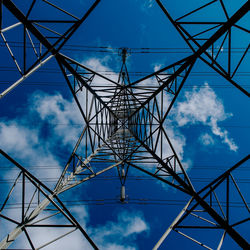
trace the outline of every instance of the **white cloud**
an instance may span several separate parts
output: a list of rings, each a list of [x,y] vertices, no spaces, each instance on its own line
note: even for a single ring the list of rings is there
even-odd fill
[[[186,139],[184,135],[178,130],[171,126],[167,126],[169,127],[165,127],[166,131],[167,134],[176,152],[179,157],[180,160],[182,160],[184,155],[184,148],[186,144]]]
[[[218,126],[217,121],[215,119],[211,119],[211,128],[213,133],[218,136],[222,139],[224,143],[228,144],[228,145],[230,149],[231,150],[236,152],[238,150],[238,146],[237,146],[232,138],[229,138],[228,133],[228,131],[226,130],[224,130]]]
[[[186,100],[182,102],[178,102],[177,109],[177,121],[179,126],[183,126],[189,124],[194,124],[200,122],[204,124],[208,124],[212,118],[217,121],[221,121],[231,116],[231,114],[225,113],[223,104],[217,97],[214,92],[206,82],[204,88],[199,89],[195,86],[191,92],[186,92],[185,95]]]
[[[155,72],[161,69],[162,68],[162,64],[155,64],[154,67],[153,71],[154,69],[154,73]]]
[[[104,225],[92,229],[91,235],[93,235],[95,240],[102,250],[103,249],[137,249],[133,245],[131,246],[127,243],[135,240],[137,235],[143,232],[149,232],[149,225],[145,221],[142,214],[136,211],[130,212],[132,213],[126,212],[119,213],[117,218],[117,222],[109,221]],[[110,242],[114,242],[116,244],[110,244]]]
[[[147,11],[149,9],[153,7],[153,0],[147,0],[143,1],[143,3],[141,5],[141,10],[143,11]],[[140,0],[138,1],[141,2]]]
[[[108,64],[111,60],[112,59],[108,56],[101,58],[94,57],[83,61],[82,64],[96,72],[98,72],[103,75],[107,74],[106,75],[107,79],[109,79],[115,82],[119,81],[118,80],[119,74],[115,72],[114,71],[113,69],[108,66]],[[111,86],[115,87],[116,85],[110,81],[98,76],[95,76],[93,83],[96,86],[103,85],[107,85],[107,87],[111,87]]]
[[[78,108],[77,107],[73,98],[70,100],[66,100],[62,95],[58,93],[51,95],[49,95],[43,92],[39,92],[34,94],[31,99],[31,109],[36,112],[35,116],[39,116],[42,120],[47,121],[52,125],[51,127],[53,130],[55,135],[59,137],[65,145],[73,146],[75,143],[84,125],[84,121],[82,117]]]
[[[30,171],[33,173],[39,174],[41,178],[49,176],[48,174],[52,177],[58,177],[61,172],[58,161],[54,155],[49,149],[49,143],[48,143],[42,139],[39,139],[39,129],[30,129],[24,125],[22,125],[22,120],[13,120],[8,122],[0,121],[0,130],[1,146],[3,150],[18,161],[21,161],[21,164],[26,164],[23,166],[53,166],[53,169],[44,168],[43,171],[39,171],[33,168]]]
[[[87,228],[86,227],[89,222],[89,212],[87,207],[85,206],[72,206],[70,209],[71,214],[75,217],[77,218],[78,222],[83,228]],[[67,195],[69,196],[67,197],[72,198],[70,194]],[[79,194],[78,196],[80,196]],[[80,197],[79,198],[80,200]]]
[[[11,122],[1,122],[0,125],[0,135],[1,139],[2,147],[8,150],[15,148],[16,151],[19,152],[23,151],[22,156],[25,157],[28,153],[29,155],[29,150],[33,150],[28,146],[31,144],[36,144],[38,141],[38,136],[37,131],[29,129],[21,125],[14,121],[9,121]],[[26,149],[28,150],[23,150]]]
[[[185,100],[182,102],[178,102],[175,112],[177,112],[176,119],[177,122],[180,127],[185,125],[196,124],[200,123],[211,128],[211,132],[215,135],[220,137],[225,144],[227,144],[232,151],[237,151],[238,148],[233,139],[229,137],[228,132],[219,127],[218,122],[224,121],[233,115],[225,112],[224,107],[222,101],[218,98],[213,90],[209,87],[208,83],[205,83],[204,87],[199,89],[195,86],[191,92],[185,92]]]
[[[199,138],[200,143],[206,146],[213,145],[215,144],[215,142],[213,138],[210,134],[206,133],[202,134],[201,134]]]
[[[63,159],[59,159],[57,155],[58,145],[59,143],[61,148],[66,146],[68,150],[72,150],[73,146],[76,142],[82,129],[82,126],[72,126],[73,123],[79,124],[82,122],[82,118],[74,105],[73,100],[69,101],[63,98],[60,94],[51,95],[41,92],[33,95],[29,101],[26,112],[22,116],[17,116],[16,119],[6,121],[6,119],[0,119],[0,128],[1,148],[7,153],[43,182],[49,179],[50,182],[45,183],[52,189],[61,174],[62,168],[69,157],[67,156]],[[38,119],[41,119],[49,124],[51,131],[43,127],[43,123]],[[10,177],[12,172],[7,172],[6,178]]]
[[[95,71],[96,72],[105,73],[109,73],[108,76],[108,78],[114,81],[117,81],[118,77],[118,74],[115,73],[113,69],[108,66],[108,64],[111,60],[112,59],[108,56],[101,58],[93,57],[83,61],[82,64]],[[101,77],[100,79],[102,79]],[[108,84],[108,81],[107,82]]]

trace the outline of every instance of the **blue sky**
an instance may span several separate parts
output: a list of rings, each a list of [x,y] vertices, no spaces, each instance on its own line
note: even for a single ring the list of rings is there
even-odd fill
[[[164,125],[173,144],[190,177],[195,189],[199,190],[227,169],[249,154],[250,126],[249,98],[198,58]],[[54,57],[12,91],[1,99],[0,130],[1,148],[51,188],[53,187],[68,159],[84,125],[84,122],[56,61]],[[134,81],[190,55],[191,50],[154,1],[141,1],[137,0],[119,1],[111,0],[101,2],[64,46],[61,52],[84,65],[113,79],[117,79],[121,66],[121,58],[116,51],[124,47],[131,49],[127,61],[128,72],[131,72],[130,79]],[[97,244],[103,249],[151,249],[190,198],[186,195],[137,171],[130,168],[129,178],[126,183],[127,203],[123,204],[119,203],[120,183],[118,178],[112,178],[118,173],[113,170],[97,180],[93,179],[61,195],[61,198]],[[7,49],[1,40],[0,54],[1,80],[0,88],[1,92],[21,77]],[[249,43],[249,34],[235,27],[232,31],[232,69],[234,69]],[[184,0],[162,2],[174,19],[210,1],[189,0],[187,4]],[[186,18],[185,20],[226,21],[219,0],[202,12]],[[201,247],[172,231],[160,249],[197,249]],[[20,46],[22,30],[22,25],[4,33],[18,62],[22,65],[22,50]],[[32,12],[30,19],[59,19],[64,16],[44,3],[38,3]],[[52,1],[78,17],[86,12],[94,1],[79,1],[72,3],[68,1]],[[233,79],[249,92],[249,54],[248,52]],[[1,158],[1,192],[7,192],[10,184],[6,180],[14,178],[17,173],[13,166],[9,169],[10,164]],[[242,192],[249,197],[249,165],[245,164],[236,173]],[[223,1],[230,16],[247,1]],[[5,9],[3,9],[3,28],[16,23],[16,19]],[[227,44],[223,44],[218,61],[226,70]],[[227,236],[223,249],[237,249],[237,245]],[[249,30],[249,14],[239,21],[238,25]],[[205,234],[209,238],[220,238],[217,234],[210,231],[197,234],[200,240]],[[81,246],[88,247],[77,234],[74,239],[76,250]],[[14,1],[23,12],[27,11],[28,1]],[[191,25],[186,29],[192,34],[199,32],[200,26]],[[34,61],[34,54],[30,49],[27,58],[28,66]],[[242,207],[232,209],[232,215],[245,213]],[[59,33],[66,29],[66,25],[52,25]],[[239,230],[249,239],[246,223]],[[12,246],[19,247],[23,243],[21,238]],[[76,206],[68,201],[82,200]],[[218,51],[222,38],[214,46]],[[1,229],[0,233],[2,238],[8,233]],[[155,79],[151,79],[145,84],[155,84]],[[16,210],[10,210],[5,213],[14,215]],[[214,29],[205,35],[213,35]],[[37,40],[31,35],[37,47]],[[167,102],[169,97],[164,93]],[[40,238],[34,235],[38,242]]]

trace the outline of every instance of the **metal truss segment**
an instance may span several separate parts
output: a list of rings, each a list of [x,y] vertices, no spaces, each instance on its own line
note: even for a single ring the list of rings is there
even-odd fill
[[[14,25],[4,28],[4,31],[8,31],[19,26],[19,22],[23,27],[22,33],[19,37],[23,37],[23,51],[21,52],[23,55],[23,64],[24,72],[22,72],[23,78],[19,80],[9,88],[1,94],[1,98],[8,93],[30,75],[39,67],[45,63],[42,63],[48,54],[52,53],[53,56],[57,55],[59,51],[62,47],[74,33],[78,28],[86,19],[98,4],[100,0],[96,0],[93,4],[83,16],[83,17],[78,20],[71,23],[62,23],[64,28],[65,24],[70,25],[65,31],[61,34],[43,25],[39,24],[39,21],[29,20],[28,17],[31,13],[36,1],[33,1],[30,6],[27,16],[19,10],[13,2],[9,0],[4,0],[6,1],[1,2],[6,9],[11,12],[16,19],[18,19],[18,25]],[[28,68],[26,58],[28,58],[27,53],[32,54],[31,58],[34,58],[30,66]],[[20,72],[21,68],[18,64],[6,41],[6,45],[9,50],[14,61],[18,67]],[[45,30],[48,32],[56,33],[58,37],[51,37],[45,33],[41,30]],[[47,21],[48,23],[52,23],[60,26],[60,22],[55,21]],[[38,49],[35,47],[36,43],[39,48],[39,53],[37,53]],[[51,41],[47,40],[50,38],[53,40]],[[31,43],[31,46],[28,46],[28,43]],[[1,14],[1,21],[2,19],[2,12]],[[39,56],[37,59],[37,54]]]
[[[239,82],[237,75],[238,70],[242,62],[246,58],[249,47],[249,43],[242,44],[241,46],[243,50],[240,57],[236,57],[232,52],[234,37],[243,35],[248,36],[250,30],[243,28],[241,29],[238,23],[242,17],[246,15],[249,9],[249,0],[235,12],[233,16],[229,17],[227,10],[223,1],[212,1],[174,20],[167,11],[160,0],[156,0],[157,3],[188,45],[194,54],[199,54],[199,57],[231,83],[249,97],[249,92],[243,87],[245,83]],[[216,21],[212,20],[206,21],[204,16],[203,11],[215,4],[220,6],[216,8],[222,10],[224,15],[224,20],[220,20]],[[199,17],[197,21],[182,21],[187,17],[194,15],[194,14]],[[222,33],[219,37],[215,35],[220,33],[223,29],[224,35]],[[199,33],[192,33],[197,31],[199,27]]]
[[[210,208],[223,218],[224,222],[224,225],[221,224],[205,209],[201,205],[196,199],[192,199],[192,200],[181,214],[174,222],[174,224],[170,227],[185,237],[188,235],[182,231],[185,230],[192,229],[193,235],[192,237],[188,236],[192,240],[197,243],[200,236],[200,230],[204,231],[209,230],[209,233],[212,230],[218,231],[224,230],[221,238],[217,238],[218,242],[215,242],[216,235],[210,243],[206,239],[207,244],[211,245],[216,243],[219,249],[220,249],[224,240],[226,233],[228,233],[231,237],[231,231],[236,230],[236,224],[239,231],[240,227],[245,225],[243,224],[249,223],[249,206],[234,178],[232,176],[232,171],[236,173],[239,167],[244,167],[249,161],[249,156],[248,156],[217,178],[198,193],[200,194],[203,200],[209,204]],[[248,247],[247,239],[245,239],[237,232],[237,243],[244,248]]]
[[[30,227],[41,228],[45,227],[48,228],[64,228],[64,232],[59,234],[56,238],[45,239],[44,244],[34,248],[39,249],[52,243],[77,230],[79,230],[94,248],[97,249],[97,247],[87,234],[58,198],[56,193],[52,191],[15,161],[3,151],[1,149],[0,153],[18,169],[20,170],[19,175],[11,189],[11,191],[8,195],[0,216],[0,217],[16,224],[14,220],[7,218],[10,216],[4,216],[5,210],[6,205],[12,206],[9,202],[10,199],[21,206],[21,211],[16,228],[3,239],[0,243],[0,249],[7,249],[15,239],[24,231],[28,241],[33,249],[36,244],[34,239],[33,241],[34,231],[28,233]],[[31,198],[25,194],[28,186],[29,188],[29,192],[32,192]],[[60,218],[52,220],[50,218],[56,216]],[[69,230],[66,228],[75,228]],[[21,192],[21,196],[17,194]],[[6,212],[8,214],[7,209]]]

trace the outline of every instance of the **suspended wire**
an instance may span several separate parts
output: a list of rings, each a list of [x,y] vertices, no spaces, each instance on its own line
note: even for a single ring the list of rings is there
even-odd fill
[[[63,82],[45,82],[41,81],[35,82],[31,81],[27,81],[23,83],[22,84],[22,85],[33,86],[45,86],[56,87],[54,86],[61,87],[67,87],[67,85]],[[193,72],[189,74],[191,75],[190,76],[196,77],[203,76],[217,76],[217,74],[212,72]],[[209,84],[210,87],[219,89],[221,88],[226,89],[231,88],[235,88],[234,86],[230,84],[230,85],[221,84],[212,83],[214,84]],[[56,74],[61,73],[61,71],[53,69],[44,69],[39,71],[41,73],[49,73]],[[149,74],[153,72],[128,72],[130,76],[144,76],[147,74]],[[114,76],[118,75],[118,72],[104,71],[100,71],[97,73],[100,73],[105,76]],[[0,71],[7,71],[14,72],[17,70],[13,67],[0,67]],[[238,72],[237,76],[246,77],[250,76],[250,72]],[[16,81],[14,80],[12,81],[0,81],[0,85],[8,85],[12,82]],[[191,85],[187,84],[182,87],[188,89],[192,89],[195,85]],[[195,86],[198,86],[200,88],[206,88],[206,86],[199,84],[196,83]],[[250,84],[241,84],[242,87],[250,87]]]
[[[40,86],[53,87],[68,88],[68,86],[64,83],[57,84],[53,83],[34,83],[23,82],[22,85],[29,86]],[[235,89],[235,87],[234,86],[230,84],[231,85],[216,85],[212,84],[214,85],[208,85],[214,89]],[[194,86],[186,85],[185,86],[184,84],[183,89],[193,89]],[[1,82],[0,80],[0,85],[8,85],[11,83],[9,82]],[[246,88],[250,87],[250,85],[247,85],[241,84],[241,87]],[[200,88],[206,88],[206,86],[200,86],[194,85]]]
[[[84,123],[57,123],[49,122],[51,123],[46,122],[46,126],[52,127],[61,126],[81,127],[85,125]],[[241,128],[246,129],[250,128],[250,125],[243,125],[233,124],[231,125],[227,124],[223,124],[219,126],[225,128]],[[41,124],[41,122],[37,122],[33,121],[32,124],[29,124],[29,128],[30,127],[36,126]],[[204,128],[204,125],[198,124],[193,126],[196,127],[200,127]],[[29,109],[28,107],[23,107],[22,110]],[[165,124],[171,126],[170,122],[169,124]],[[108,121],[106,124],[110,125],[109,124]],[[157,125],[159,124],[154,124]]]
[[[168,199],[162,199],[140,198],[127,198],[125,202],[121,204],[126,205],[165,205],[182,206],[186,204],[187,202],[186,200]],[[122,203],[118,200],[120,199],[108,198],[104,198],[106,199],[91,199],[69,200],[62,200],[62,201],[67,207],[91,205],[115,205],[120,204]],[[5,210],[6,209],[18,209],[22,208],[22,203],[14,202],[12,203],[6,204]],[[233,207],[242,208],[246,206],[241,202],[237,201],[230,201],[230,207]],[[220,201],[221,208],[222,207],[226,207],[227,205],[225,201]],[[35,209],[36,208],[37,204],[33,204],[29,207]],[[218,207],[219,205],[215,203],[214,202],[213,207]],[[30,203],[24,203],[26,207]],[[44,210],[51,210],[51,208],[48,208]],[[250,202],[246,204],[250,205]],[[1,203],[0,206],[2,205]]]
[[[189,74],[195,76],[204,76],[202,75],[211,76],[217,76],[219,75],[215,72],[203,71],[205,72],[197,71],[193,71]],[[129,76],[130,75],[141,76],[145,76],[145,74],[150,74],[153,72],[149,71],[128,71]],[[55,68],[44,68],[38,71],[41,73],[61,73],[61,71]],[[98,71],[98,73],[100,73],[104,75],[110,75],[115,76],[119,74],[121,72],[117,71],[111,71],[105,70],[107,71]],[[0,66],[0,71],[8,71],[13,72],[11,71],[16,71],[16,69],[15,67],[7,66],[2,66],[1,68]],[[236,74],[239,76],[250,76],[250,71],[240,71]],[[167,73],[162,72],[161,75],[168,75],[172,73],[165,74]],[[94,73],[84,72],[82,73],[87,74],[92,74]]]
[[[155,181],[155,178],[151,177],[139,176],[127,176],[127,181]],[[117,176],[104,176],[102,177],[97,177],[92,179],[92,181],[111,181],[115,180],[119,181],[119,177]],[[192,182],[203,182],[210,182],[215,179],[213,178],[205,177],[201,178],[197,178],[193,177],[192,179],[191,177]],[[42,178],[39,180],[45,183],[52,183],[58,181],[58,178],[46,177]],[[17,179],[11,178],[9,179],[0,179],[0,183],[11,183],[15,181]],[[240,183],[250,183],[250,179],[244,178],[237,178],[237,182]],[[16,183],[20,183],[23,181],[21,180],[20,180]],[[163,175],[162,177],[164,177]]]
[[[64,51],[77,51],[81,52],[100,53],[104,53],[115,54],[120,53],[120,48],[117,47],[101,46],[79,45],[69,44],[64,46],[62,49]],[[146,54],[151,53],[155,54],[155,53],[159,54],[174,53],[193,53],[191,49],[189,48],[185,48],[177,47],[173,48],[169,47],[160,47],[156,48],[156,47],[152,48],[148,47],[131,47],[133,48],[129,48],[129,53],[132,54]],[[23,42],[9,41],[8,42],[11,46],[12,47],[23,48]],[[232,48],[231,49],[231,53],[244,53],[245,49],[245,48],[238,47],[234,47]],[[28,48],[33,49],[33,48],[30,44],[26,44],[26,48]],[[5,46],[4,42],[0,42],[0,47],[5,47]],[[34,43],[35,46],[39,46],[41,44],[39,43]],[[214,48],[214,51],[218,51],[220,49],[218,48]],[[223,52],[228,50],[228,48],[223,48]]]
[[[231,166],[221,165],[193,165],[192,168],[192,170],[199,169],[203,169],[220,170],[226,170]],[[51,165],[24,165],[26,166],[22,166],[26,169],[56,169],[61,168],[61,166]],[[250,166],[243,166],[245,167],[237,168],[237,172],[239,170],[250,170]],[[0,165],[0,171],[5,169],[9,169],[8,170],[12,167],[10,166]],[[136,175],[131,176],[134,177],[142,177],[144,176]],[[18,170],[20,169],[16,168],[17,171],[20,171]],[[250,129],[250,126],[248,126],[249,127]],[[98,178],[100,178],[99,176]]]
[[[32,82],[26,81],[28,82],[23,82],[22,85],[31,86],[40,86],[61,87],[68,87],[66,83],[64,82]],[[214,88],[221,88],[225,89],[232,88],[236,88],[232,85],[227,84],[229,85],[223,84],[209,84],[209,87]],[[186,89],[191,89],[195,86],[201,88],[207,88],[206,86],[198,84],[193,85],[189,85],[187,84],[182,87]],[[9,85],[11,82],[15,82],[13,81],[0,81],[0,85]],[[250,84],[241,84],[242,87],[250,87]]]

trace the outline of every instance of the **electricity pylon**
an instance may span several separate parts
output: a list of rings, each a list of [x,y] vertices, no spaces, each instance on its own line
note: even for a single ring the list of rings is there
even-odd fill
[[[72,59],[59,51],[96,7],[100,1],[96,1],[83,16],[79,18],[65,10],[48,1],[42,1],[48,6],[73,19],[59,22],[55,20],[34,20],[28,19],[38,1],[32,1],[25,15],[11,0],[3,0],[1,4],[1,9],[7,10],[17,19],[17,23],[6,27],[2,26],[3,14],[1,18],[1,36],[21,76],[18,80],[1,93],[1,97],[5,96],[54,56],[59,66],[84,120],[85,126],[54,189],[52,191],[2,150],[1,154],[21,171],[18,175],[1,207],[0,218],[16,225],[14,229],[1,239],[0,248],[5,249],[9,247],[21,233],[24,233],[32,249],[42,248],[77,230],[81,232],[93,248],[98,248],[87,233],[64,206],[58,197],[62,193],[67,191],[105,172],[115,168],[121,184],[120,202],[126,202],[126,194],[125,190],[129,169],[134,168],[147,174],[162,182],[167,184],[189,196],[190,200],[160,239],[155,248],[159,247],[171,231],[175,231],[196,243],[210,249],[209,243],[204,243],[182,231],[195,228],[202,230],[210,229],[222,231],[221,239],[217,244],[217,249],[221,248],[226,235],[230,236],[243,250],[249,247],[248,241],[236,227],[249,221],[249,208],[236,180],[233,176],[233,172],[249,161],[249,155],[240,161],[199,191],[196,190],[177,154],[167,132],[166,123],[168,115],[197,60],[201,60],[236,87],[243,94],[249,97],[249,93],[235,78],[237,71],[248,51],[249,45],[245,49],[243,54],[236,64],[232,65],[231,45],[234,28],[249,32],[237,23],[244,17],[249,10],[249,1],[239,8],[231,17],[226,10],[223,1],[212,1],[174,20],[160,1],[155,0],[163,12],[192,50],[192,54],[141,79],[131,82],[126,64],[129,49],[123,48],[119,51],[122,58],[122,66],[117,80],[112,80]],[[38,247],[35,246],[28,229],[34,227],[41,228],[46,225],[39,223],[46,221],[53,216],[60,216],[60,223],[55,225],[47,223],[46,227],[73,228]],[[225,21],[198,21],[192,22],[183,20],[215,3],[218,2],[225,15]],[[21,67],[5,36],[5,32],[13,30],[19,25],[23,26],[23,61]],[[20,184],[21,190],[21,217],[19,222],[4,213],[13,191]],[[232,201],[229,196],[233,189],[247,211],[242,218],[232,222],[230,212]],[[219,60],[220,50],[227,41],[229,45],[226,65]],[[226,198],[226,209],[221,206],[220,197],[216,192],[223,184],[227,185],[222,191]],[[194,35],[192,28],[195,24],[200,26],[200,31]],[[32,195],[26,193],[27,182],[33,189]],[[28,50],[27,43],[31,44],[32,56],[27,56]],[[53,206],[53,214],[48,215],[48,209]],[[220,49],[215,48],[215,42],[220,42]],[[62,23],[64,31],[58,32]],[[53,24],[53,29],[44,23]],[[39,50],[35,45],[39,41]],[[206,38],[200,37],[206,33]],[[204,222],[208,225],[203,225],[200,221]],[[195,217],[195,221],[189,219]]]

